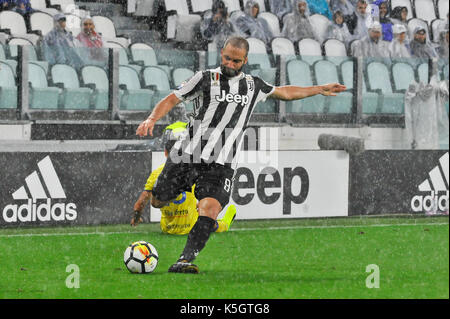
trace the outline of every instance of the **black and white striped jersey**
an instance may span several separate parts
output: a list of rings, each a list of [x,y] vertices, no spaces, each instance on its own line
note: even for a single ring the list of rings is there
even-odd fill
[[[242,72],[233,78],[222,76],[220,67],[218,68],[198,72],[173,93],[181,100],[194,102],[194,115],[189,124],[187,132],[183,138],[173,146],[179,154],[189,154],[194,163],[204,162],[221,164],[234,168],[236,164],[237,154],[241,146],[242,138],[250,117],[257,102],[265,100],[276,88],[257,77]]]

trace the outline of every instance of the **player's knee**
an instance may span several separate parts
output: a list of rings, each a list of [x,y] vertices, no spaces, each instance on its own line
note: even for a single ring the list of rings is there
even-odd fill
[[[198,206],[198,211],[199,215],[203,216],[207,216],[211,218],[216,219],[222,208],[220,204],[216,199],[212,198],[206,198],[199,201]]]

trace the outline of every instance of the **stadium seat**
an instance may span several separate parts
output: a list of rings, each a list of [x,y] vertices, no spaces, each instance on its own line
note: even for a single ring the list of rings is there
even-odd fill
[[[155,51],[150,45],[143,43],[134,43],[130,45],[131,56],[133,61],[143,66],[143,67],[150,66],[157,66],[165,70],[169,76],[171,68],[167,65],[162,65],[158,63]]]
[[[218,62],[219,56],[216,43],[214,42],[210,42],[209,44],[208,42],[207,53],[207,67],[210,68],[214,67],[216,66]]]
[[[67,109],[90,109],[90,100],[92,92],[90,88],[80,86],[80,82],[76,70],[72,67],[68,65],[60,64],[55,64],[51,69],[51,76],[52,80],[55,85],[61,86],[62,91],[60,95],[60,101],[62,108]]]
[[[316,80],[318,85],[322,85],[330,83],[340,83],[339,79],[337,66],[332,62],[325,60],[321,60],[314,63],[313,68]],[[351,113],[352,107],[353,94],[349,92],[340,92],[337,96],[331,97],[325,97],[325,107],[324,112],[329,113]]]
[[[29,100],[30,108],[41,109],[57,109],[58,107],[59,89],[56,87],[49,87],[47,79],[47,75],[43,67],[30,61],[29,65],[29,79],[30,93]]]
[[[302,60],[310,64],[310,65],[314,64],[317,60],[322,60],[322,51],[321,46],[319,42],[313,39],[307,38],[298,41],[298,48],[299,56],[300,54]]]
[[[177,68],[172,71],[172,80],[175,88],[177,88],[184,82],[188,80],[194,75],[194,71],[190,69],[184,68]],[[187,102],[189,103],[184,102],[187,111],[192,111],[193,109],[193,102]]]
[[[321,43],[326,39],[329,25],[331,24],[330,20],[325,16],[320,14],[314,14],[309,17],[309,20],[317,38],[317,41]]]
[[[447,19],[447,16],[449,12],[449,1],[447,0],[437,0],[437,11],[440,19]]]
[[[282,37],[278,37],[273,39],[272,38],[271,45],[272,53],[275,55],[285,56],[286,62],[293,59],[296,59],[295,47],[291,40]]]
[[[414,39],[414,29],[419,26],[424,28],[426,31],[428,40],[429,39],[431,39],[429,30],[428,23],[425,21],[421,19],[415,18],[408,20],[408,28],[410,39]]]
[[[430,25],[432,21],[436,19],[436,14],[433,0],[413,0],[414,2],[415,17],[425,21]]]
[[[413,66],[408,63],[404,62],[396,62],[391,65],[391,70],[393,81],[394,86],[396,91],[402,91],[406,92],[411,84],[416,83],[416,79],[414,70]]]
[[[201,15],[191,14],[189,10],[186,0],[164,0],[166,12],[176,12],[176,15],[169,15],[167,18],[167,32],[166,37],[173,40],[183,42],[190,42],[194,40],[199,27],[201,20]]]
[[[51,15],[52,16],[60,12],[56,7],[51,5],[47,7],[46,0],[30,0],[31,7],[35,10],[43,12]]]
[[[262,18],[263,19],[267,22],[271,32],[274,37],[279,37],[281,33],[279,20],[277,16],[274,14],[270,12],[261,12],[258,16],[258,18]]]
[[[362,112],[366,114],[370,114],[377,113],[379,109],[381,112],[381,102],[380,93],[368,92],[367,89],[364,78],[363,77],[362,86]],[[342,83],[346,86],[348,90],[355,90],[353,83],[354,79],[354,60],[348,60],[343,62],[342,62],[340,66],[342,79]]]
[[[145,1],[134,1],[134,7],[130,8],[130,2],[132,1],[127,1],[127,8],[128,6],[127,12],[132,14],[133,16],[138,17],[151,17],[156,16],[156,9],[155,2],[160,1],[158,0],[147,0]]]
[[[212,8],[213,0],[189,0],[191,1],[192,13],[195,14],[203,14],[205,11],[213,9]]]
[[[151,90],[142,88],[140,81],[139,76],[136,70],[129,66],[119,66],[119,82],[120,94],[122,94],[120,100],[120,109],[125,110],[138,110],[149,111],[152,109],[152,105],[154,92]]]
[[[107,48],[111,48],[119,52],[119,65],[122,66],[128,66],[133,68],[139,73],[140,73],[143,67],[143,63],[141,62],[136,62],[131,59],[130,58],[128,54],[128,50],[125,48],[119,43],[111,41],[107,41],[109,42],[104,43],[104,47]]]
[[[13,70],[10,65],[3,61],[0,61],[0,109],[11,108],[17,108],[17,90],[16,81]]]
[[[292,60],[287,63],[287,81],[289,85],[298,85],[304,87],[314,86],[310,65],[304,61],[300,60]],[[286,102],[286,113],[323,113],[325,104],[325,96],[319,95],[314,96],[310,97],[304,99]]]
[[[156,66],[150,66],[144,68],[142,72],[142,77],[146,88],[150,88],[154,93],[153,100],[155,105],[157,103],[165,97],[172,92],[169,78],[164,70]]]
[[[400,6],[401,7],[406,7],[408,11],[407,20],[413,18],[413,12],[411,2],[410,0],[392,0],[390,1],[391,7],[391,11],[396,7]]]
[[[369,89],[373,91],[376,90],[381,90],[383,98],[383,102],[382,109],[381,113],[391,113],[400,114],[404,112],[404,93],[399,93],[395,92],[392,88],[390,77],[389,69],[384,63],[378,62],[372,62],[367,65],[367,69],[366,73],[368,81]]]
[[[81,31],[81,19],[79,16],[71,14],[66,14],[66,26],[67,30],[71,32],[74,37],[78,36],[78,35]],[[98,32],[97,26],[96,29]]]
[[[242,11],[243,8],[241,7],[240,2],[239,0],[223,0],[227,8],[229,13],[236,11]]]
[[[80,17],[84,17],[88,15],[89,12],[76,5],[74,0],[49,0],[50,5],[54,5],[52,6],[59,5],[60,7],[62,12],[66,13],[70,13],[76,15]]]
[[[417,66],[417,77],[419,81],[425,84],[428,84],[429,82],[429,67],[428,63],[421,63],[421,64]]]
[[[269,83],[274,83],[276,75],[276,68],[271,67],[271,62],[264,43],[260,40],[255,38],[246,38],[249,44],[248,63],[248,67],[251,69],[250,74],[257,76]]]
[[[82,82],[86,85],[90,86],[93,91],[91,101],[91,105],[96,109],[108,109],[108,100],[109,84],[108,77],[106,72],[103,68],[96,66],[86,66],[81,69],[81,76]]]
[[[30,27],[32,31],[40,31],[42,35],[43,36],[44,36],[52,30],[54,26],[53,18],[50,14],[42,12],[35,12],[30,15]]]
[[[92,17],[92,19],[95,25],[96,31],[102,34],[104,41],[108,41],[110,40],[119,43],[126,48],[129,46],[130,42],[127,36],[123,35],[117,35],[115,27],[113,21],[107,17],[97,15]]]
[[[345,44],[341,41],[336,39],[327,39],[323,44],[323,51],[327,60],[339,65],[348,58],[347,56],[347,52]]]
[[[442,70],[443,80],[449,80],[449,65],[448,63],[446,64],[442,67]]]
[[[9,29],[10,36],[15,37],[19,37],[24,38],[31,41],[35,46],[39,39],[39,35],[35,34],[29,33],[27,31],[25,20],[23,16],[16,12],[12,11],[2,11],[0,14],[0,29]]]
[[[6,53],[5,48],[1,43],[0,45],[0,61],[7,64],[11,67],[15,77],[16,76],[17,64],[17,60],[13,59],[16,57],[12,56],[11,57],[11,59],[8,59]],[[10,49],[10,54],[11,54],[11,50],[10,46],[8,46]]]

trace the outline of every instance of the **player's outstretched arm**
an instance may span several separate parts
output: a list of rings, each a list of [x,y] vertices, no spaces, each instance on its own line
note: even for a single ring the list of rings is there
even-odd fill
[[[137,130],[136,131],[136,135],[139,135],[141,137],[149,135],[153,136],[153,129],[155,124],[158,120],[164,116],[176,105],[182,101],[176,97],[174,93],[172,93],[159,102],[155,107],[150,115],[145,121],[141,122]]]
[[[346,90],[346,86],[338,83],[333,83],[329,84],[309,87],[291,86],[284,86],[276,87],[274,91],[270,97],[287,101],[301,99],[319,94],[327,96],[336,96],[337,94]]]

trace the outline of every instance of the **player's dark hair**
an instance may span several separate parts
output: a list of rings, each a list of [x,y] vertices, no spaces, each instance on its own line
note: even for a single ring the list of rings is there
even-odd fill
[[[249,51],[249,45],[248,41],[244,38],[240,37],[231,37],[229,38],[228,38],[223,47],[224,49],[228,44],[230,45],[237,48],[246,50],[246,57]]]

